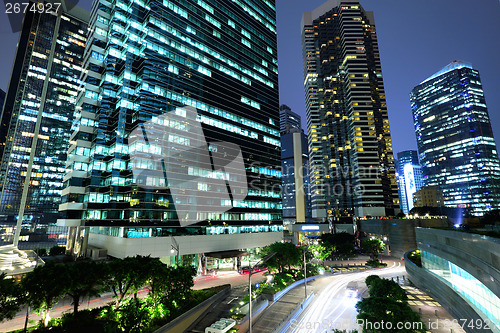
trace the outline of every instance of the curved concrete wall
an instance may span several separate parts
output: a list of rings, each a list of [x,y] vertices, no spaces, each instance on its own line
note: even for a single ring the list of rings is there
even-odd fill
[[[471,319],[475,322],[482,319],[468,303],[468,302],[446,284],[423,268],[417,266],[407,258],[408,251],[404,256],[405,260],[405,267],[409,276],[409,280],[418,288],[425,291],[435,299],[456,319],[467,319],[468,323]],[[492,330],[478,329],[477,327],[472,329],[464,326],[464,330],[468,333],[492,333]]]
[[[421,250],[429,252],[434,254],[455,264],[468,272],[480,281],[498,297],[500,297],[500,239],[457,231],[449,230],[415,228],[416,233],[417,247]]]

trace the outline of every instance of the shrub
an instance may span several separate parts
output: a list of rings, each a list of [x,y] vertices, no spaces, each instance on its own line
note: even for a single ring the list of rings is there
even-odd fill
[[[388,265],[385,263],[380,262],[378,259],[371,259],[373,260],[369,260],[364,264],[367,266],[369,266],[373,268],[384,267]]]

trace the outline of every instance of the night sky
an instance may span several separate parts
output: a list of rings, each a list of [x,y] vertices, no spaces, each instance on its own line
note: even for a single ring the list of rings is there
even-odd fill
[[[395,153],[408,149],[416,149],[416,144],[409,101],[409,94],[413,87],[454,60],[463,60],[471,63],[480,73],[497,145],[500,149],[500,0],[490,0],[360,0],[363,7],[374,12],[379,44],[393,144]],[[280,103],[289,105],[294,111],[302,115],[304,128],[306,127],[300,30],[300,23],[302,12],[311,10],[322,4],[324,0],[277,0],[277,8]],[[8,83],[16,47],[18,35],[13,33],[3,9],[3,4],[0,4],[1,11],[0,16],[0,88],[6,90]],[[90,10],[91,0],[80,0],[79,5]]]

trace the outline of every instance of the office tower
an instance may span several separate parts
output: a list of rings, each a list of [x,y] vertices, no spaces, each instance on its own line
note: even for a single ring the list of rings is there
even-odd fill
[[[443,192],[436,186],[423,186],[413,194],[413,201],[414,207],[442,207],[444,204],[443,196]]]
[[[282,233],[280,152],[276,28],[274,0],[258,1],[254,0],[223,2],[212,0],[185,1],[181,0],[160,1],[102,0],[94,2],[90,22],[89,46],[86,55],[89,59],[84,77],[85,89],[77,98],[77,120],[74,124],[68,163],[67,190],[63,196],[58,223],[71,227],[67,247],[76,253],[84,253],[87,244],[108,248],[109,255],[120,257],[138,254],[170,257],[170,236],[174,236],[180,247],[180,254],[198,254],[202,252],[240,249],[266,245],[281,238]],[[176,133],[168,136],[168,143],[175,146],[164,154],[182,151],[194,141],[188,130],[200,123],[203,131],[196,130],[199,153],[214,160],[214,154],[223,152],[223,142],[240,146],[246,170],[248,194],[244,200],[228,200],[222,203],[230,210],[216,215],[195,211],[188,217],[199,221],[186,228],[179,216],[179,206],[195,203],[201,197],[191,198],[172,193],[168,174],[173,167],[160,160],[150,160],[146,147],[164,149],[151,146],[149,129],[172,128]],[[197,191],[205,191],[205,198],[227,192],[229,187],[212,188],[207,184],[221,175],[214,170],[186,165],[176,165],[192,180],[198,177]],[[152,174],[141,181],[134,174],[137,168]],[[142,238],[145,246],[137,246],[134,238]],[[137,156],[142,150],[144,157],[132,159],[132,152]],[[188,241],[189,235],[197,235],[197,241]],[[212,205],[222,205],[215,198]],[[223,234],[220,239],[209,235]]]
[[[399,205],[388,117],[373,13],[364,10],[357,0],[340,1],[330,0],[311,12],[304,12],[302,20],[302,37],[305,93],[306,99],[313,216],[318,218],[356,216],[393,216]]]
[[[408,150],[397,153],[396,172],[400,205],[402,211],[407,215],[413,207],[413,194],[420,189],[423,185],[422,172],[418,157],[418,152],[414,150]]]
[[[292,111],[291,110],[289,106],[282,104],[279,109],[280,113],[280,133],[288,133],[295,129],[296,130],[301,131],[302,129],[301,123],[301,119],[300,115],[297,114]]]
[[[472,214],[481,216],[488,210],[500,208],[500,165],[479,74],[469,63],[454,61],[422,82],[413,89],[410,95],[411,106],[413,114],[415,130],[425,186],[437,186],[442,190],[446,206],[469,209]]]
[[[0,140],[3,148],[0,171],[0,217],[3,222],[17,222],[16,234],[20,231],[20,224],[24,222],[48,224],[56,222],[63,186],[63,179],[76,98],[79,90],[89,13],[81,8],[72,5],[67,7],[63,0],[57,13],[40,13],[27,10],[25,15],[1,118]]]
[[[311,218],[310,186],[308,170],[309,168],[309,162],[307,146],[307,138],[300,126],[300,116],[295,113],[285,105],[280,106],[280,116],[285,115],[284,117],[280,117],[280,126],[287,123],[287,130],[281,133],[281,154],[282,176],[282,195],[283,217],[284,224],[297,223],[304,223]],[[294,127],[288,126],[288,124],[298,121],[298,127]],[[282,111],[286,109],[286,113]]]

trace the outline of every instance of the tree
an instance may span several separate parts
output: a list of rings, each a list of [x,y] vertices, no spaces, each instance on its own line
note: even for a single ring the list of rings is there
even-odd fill
[[[42,312],[43,321],[45,325],[47,324],[49,313],[52,308],[57,302],[61,296],[65,294],[66,283],[74,277],[69,276],[67,267],[65,265],[49,262],[42,266],[38,266],[31,272],[27,273],[21,283],[22,287],[26,294],[28,304],[32,306],[34,310]]]
[[[367,239],[363,240],[362,244],[362,248],[365,252],[369,254],[371,259],[373,260],[377,259],[379,254],[384,252],[385,248],[385,244],[380,240],[376,238],[372,238],[374,239]]]
[[[342,232],[340,233],[328,233],[321,235],[320,240],[320,244],[326,247],[331,249],[331,253],[335,256],[347,256],[353,253],[355,248],[354,243],[355,239],[354,235],[349,234],[346,232]]]
[[[157,285],[159,292],[159,298],[161,302],[167,310],[172,311],[176,308],[183,305],[187,300],[191,294],[194,284],[193,279],[196,274],[196,269],[192,266],[177,266],[175,267],[169,267],[165,270],[166,276],[165,280],[160,280]]]
[[[371,327],[377,327],[377,332],[384,333],[388,332],[415,333],[422,333],[426,332],[425,325],[420,321],[420,316],[409,307],[405,291],[396,283],[391,280],[383,279],[376,275],[369,275],[365,281],[369,288],[370,297],[363,299],[356,304],[356,308],[358,312],[357,318],[363,321],[363,332],[375,332]],[[413,323],[407,326],[411,329],[397,327],[397,323],[407,323],[405,322]]]
[[[330,247],[326,246],[322,244],[317,244],[319,245],[310,245],[308,251],[312,254],[314,258],[322,260],[325,260],[331,256],[333,249]]]
[[[6,278],[6,274],[2,273],[0,276],[0,322],[9,319],[13,319],[19,310],[22,303],[21,291],[19,286],[15,282],[14,280]]]
[[[150,273],[148,268],[152,258],[138,255],[139,256],[115,260],[106,265],[107,273],[103,283],[112,290],[117,299],[116,304],[118,306],[129,293],[134,293],[137,297],[137,290],[143,287],[146,283],[150,276]]]
[[[367,285],[369,288],[376,280],[380,280],[380,277],[377,275],[371,275],[369,276],[365,279],[366,286]]]
[[[408,298],[404,289],[403,289],[395,282],[391,280],[378,278],[370,282],[370,297],[378,297],[380,298],[385,297],[390,298],[394,300],[407,302]]]
[[[386,297],[369,297],[360,301],[355,305],[358,312],[357,318],[364,321],[363,332],[391,333],[395,332],[400,333],[426,333],[425,325],[421,321],[419,315],[412,310],[406,302],[399,301]],[[412,324],[410,329],[400,328],[396,328],[398,323],[405,323],[407,322],[420,324]],[[382,328],[375,330],[377,331],[368,329],[369,325],[365,325],[368,323],[376,327],[375,323],[382,323],[382,322],[386,324],[379,326]],[[392,330],[388,328],[392,326]]]
[[[292,266],[300,265],[302,258],[302,250],[298,247],[292,243],[284,242],[286,243],[276,242],[267,246],[262,249],[262,256],[270,255],[275,252],[276,254],[263,264],[264,267],[278,269],[279,273],[282,273],[285,268],[291,269]]]
[[[78,307],[82,298],[87,297],[100,296],[100,293],[103,289],[103,282],[105,275],[105,271],[103,268],[103,264],[98,264],[92,261],[78,261],[73,264],[68,266],[70,278],[67,282],[65,291],[67,295],[71,297],[74,308],[74,315],[76,315],[78,311]]]

